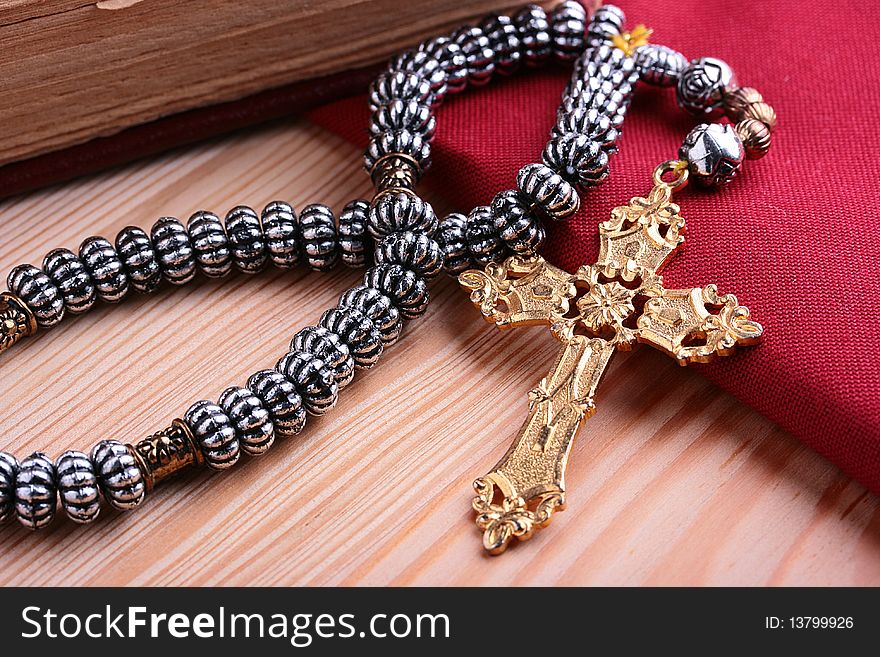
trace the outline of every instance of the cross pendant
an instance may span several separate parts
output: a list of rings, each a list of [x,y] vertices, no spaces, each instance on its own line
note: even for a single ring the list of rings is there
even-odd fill
[[[573,275],[537,257],[512,256],[502,263],[490,263],[484,270],[467,270],[458,279],[486,320],[502,329],[546,323],[562,345],[551,370],[529,394],[529,413],[511,447],[490,473],[476,480],[473,504],[486,551],[500,555],[514,537],[524,541],[551,521],[553,513],[565,507],[564,475],[568,456],[581,422],[593,414],[596,389],[615,349],[628,350],[636,343],[647,343],[674,357],[681,366],[731,354],[737,345],[755,344],[764,331],[732,294],[720,295],[714,285],[684,289],[664,289],[659,272],[683,242],[685,222],[671,196],[686,180],[686,172],[677,162],[661,165],[654,173],[654,187],[647,197],[636,197],[612,211],[611,220],[600,223],[600,255],[596,264],[583,266]],[[663,174],[673,172],[679,177],[673,182],[664,182]]]

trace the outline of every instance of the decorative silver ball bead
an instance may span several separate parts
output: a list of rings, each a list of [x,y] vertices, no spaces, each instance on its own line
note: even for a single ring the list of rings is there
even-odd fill
[[[396,100],[413,101],[433,107],[435,103],[434,95],[431,90],[431,86],[428,80],[417,74],[401,71],[386,71],[381,74],[371,83],[368,93],[368,99],[370,110],[375,111],[381,106]]]
[[[300,258],[300,232],[294,208],[284,201],[272,201],[266,205],[261,214],[261,222],[267,253],[273,265],[280,268],[287,269],[296,266]]]
[[[236,386],[232,386],[226,389],[219,398],[218,404],[230,419],[235,430],[242,450],[252,456],[258,456],[267,452],[275,440],[274,429],[269,412],[260,399],[250,389]]]
[[[248,206],[240,205],[230,209],[225,218],[225,227],[230,246],[233,264],[238,271],[247,274],[257,273],[263,269],[268,259],[260,219],[254,210]]]
[[[57,490],[54,463],[43,453],[37,452],[21,461],[17,472],[15,487],[15,506],[18,519],[23,526],[33,530],[45,527],[54,519],[56,508]]]
[[[688,65],[688,61],[682,53],[662,45],[656,44],[648,44],[638,48],[633,57],[641,80],[651,85],[664,87],[676,84],[682,72]]]
[[[174,285],[182,285],[192,280],[196,273],[196,261],[189,235],[183,225],[175,217],[162,217],[153,226],[151,230],[151,238],[165,280]]]
[[[66,249],[55,249],[45,256],[43,263],[43,270],[57,286],[63,298],[66,311],[76,314],[83,313],[89,310],[94,304],[97,297],[95,287],[82,261],[73,253]]]
[[[358,285],[345,291],[339,298],[338,308],[352,308],[361,312],[371,321],[378,331],[382,341],[386,346],[396,341],[402,331],[402,322],[400,313],[393,303],[391,299],[377,289],[363,285]]]
[[[364,168],[370,174],[378,160],[387,155],[397,153],[410,156],[423,172],[430,166],[431,149],[430,144],[424,136],[417,132],[402,129],[389,131],[373,136],[368,145],[364,155]]]
[[[566,220],[576,213],[579,208],[579,196],[574,186],[545,164],[532,163],[521,168],[517,175],[517,186],[520,192],[532,204],[537,206],[551,218],[557,221]]]
[[[129,447],[115,440],[103,440],[93,447],[90,455],[100,487],[107,502],[116,509],[125,511],[133,509],[144,501],[146,494],[146,485],[142,471],[134,454]]]
[[[558,137],[574,134],[584,135],[589,141],[597,143],[603,150],[612,154],[617,148],[616,144],[619,134],[611,119],[596,108],[577,108],[569,112],[562,113],[558,118],[553,130],[553,136]]]
[[[523,55],[523,60],[527,66],[533,67],[542,64],[550,55],[552,51],[549,22],[545,10],[537,5],[529,4],[514,15],[513,21],[517,28]]]
[[[468,216],[465,232],[469,251],[473,262],[480,267],[484,267],[491,262],[496,262],[504,258],[508,250],[501,239],[495,226],[495,219],[491,210],[488,206],[476,206]]]
[[[471,267],[471,258],[466,235],[467,217],[459,213],[451,213],[441,221],[438,233],[438,241],[444,253],[444,268],[448,274],[454,276]]]
[[[727,183],[738,174],[745,155],[742,143],[731,124],[698,124],[686,137],[679,150],[679,157],[687,162],[690,175],[700,183],[707,186],[719,186]]]
[[[284,438],[291,437],[301,432],[306,422],[306,413],[300,396],[292,382],[282,374],[274,370],[261,370],[252,375],[248,380],[247,386],[263,403],[270,413],[275,434],[279,437]]]
[[[679,106],[694,115],[703,118],[709,119],[718,117],[724,114],[723,98],[726,91],[736,87],[734,74],[731,68],[722,60],[710,57],[705,57],[691,61],[679,75],[676,88],[676,96]]]
[[[421,232],[403,231],[389,234],[378,243],[376,248],[375,259],[376,264],[387,263],[396,263],[419,274],[427,279],[431,279],[439,274],[443,266],[443,256],[439,245],[434,239]]]
[[[291,381],[302,398],[306,411],[315,416],[323,415],[335,405],[338,397],[338,386],[332,372],[319,357],[308,352],[298,351],[293,351],[281,358],[276,365],[275,369]]]
[[[121,301],[129,291],[129,280],[123,264],[119,256],[109,241],[102,237],[89,237],[81,245],[79,251],[79,257],[85,265],[95,285],[98,298],[107,303],[115,303]]]
[[[217,470],[222,470],[232,467],[240,457],[240,446],[235,429],[230,419],[219,405],[206,400],[202,400],[195,403],[186,411],[184,418],[199,446],[208,467]]]
[[[550,18],[550,30],[553,52],[557,59],[563,61],[570,61],[576,59],[583,50],[585,43],[585,34],[587,22],[587,14],[582,4],[574,0],[567,0],[556,6]]]
[[[480,27],[469,26],[457,30],[452,36],[453,41],[459,45],[466,59],[468,83],[475,87],[483,86],[489,82],[495,70],[494,53],[488,38]]]
[[[431,205],[416,195],[404,192],[389,190],[378,195],[370,209],[367,216],[367,228],[371,235],[378,241],[388,234],[409,230],[432,235],[436,232],[438,223],[437,218]]]
[[[418,50],[409,50],[393,58],[388,67],[390,71],[396,71],[414,73],[427,80],[429,83],[436,102],[441,102],[447,92],[447,82],[448,76],[441,62],[426,52]]]
[[[19,265],[12,269],[7,279],[7,284],[10,291],[21,299],[34,315],[39,326],[46,328],[52,327],[62,321],[65,313],[65,307],[61,292],[52,280],[42,271],[33,265]]]
[[[493,52],[493,59],[496,71],[502,75],[509,75],[519,68],[522,58],[521,43],[518,30],[510,16],[493,14],[487,17],[479,24],[489,41],[489,45]]]
[[[59,499],[62,507],[69,518],[75,522],[81,524],[91,522],[99,515],[100,507],[99,485],[94,465],[87,455],[79,451],[67,450],[56,461],[56,475]]]
[[[336,265],[339,256],[336,226],[334,216],[331,209],[325,205],[316,203],[309,205],[302,209],[299,220],[304,255],[307,262],[312,269],[318,271],[328,271]]]
[[[12,455],[6,452],[0,452],[0,524],[12,517],[15,507],[15,485],[19,464],[16,458]]]
[[[366,315],[355,308],[347,307],[338,307],[324,312],[319,321],[319,325],[336,334],[348,347],[354,359],[355,365],[360,369],[368,369],[375,365],[382,353],[384,344],[376,327]]]
[[[386,263],[369,268],[364,275],[364,285],[377,289],[389,298],[404,318],[409,320],[416,319],[425,313],[429,300],[429,292],[425,280],[414,272],[395,264]]]
[[[576,133],[566,133],[554,137],[548,142],[542,154],[542,158],[545,164],[557,172],[570,182],[582,189],[586,189],[600,185],[608,177],[608,156],[599,143],[582,134]]]
[[[151,293],[158,289],[162,279],[162,274],[155,250],[148,234],[139,227],[130,226],[121,230],[117,235],[115,242],[116,250],[128,276],[132,289],[140,293]]]
[[[533,254],[543,245],[545,238],[545,231],[539,218],[535,216],[528,206],[526,200],[515,190],[509,190],[498,193],[493,199],[491,207],[495,228],[500,237],[513,252],[520,254]]]
[[[468,61],[460,45],[449,37],[439,36],[428,40],[420,44],[418,49],[429,54],[439,61],[447,75],[447,94],[461,93],[466,88],[468,80]]]
[[[424,139],[429,141],[433,138],[436,125],[436,121],[429,105],[413,101],[394,100],[377,108],[371,116],[369,124],[369,131],[374,137],[385,132],[392,132],[398,130],[408,130],[420,134]]]
[[[622,32],[625,21],[625,16],[623,11],[615,5],[604,5],[596,9],[587,27],[586,40],[588,47],[597,47],[607,43],[614,36]]]
[[[338,236],[341,259],[348,267],[356,267],[363,266],[366,261],[367,241],[366,228],[370,205],[368,201],[361,199],[357,199],[346,204],[339,216]]]
[[[322,326],[311,326],[301,330],[295,335],[290,344],[290,351],[299,351],[311,353],[321,359],[332,372],[335,380],[341,390],[353,380],[355,371],[355,361],[347,344],[335,333]]]
[[[196,263],[203,274],[209,277],[222,277],[230,273],[233,265],[229,240],[221,220],[218,216],[213,213],[205,211],[198,211],[189,218],[187,225],[187,229]]]

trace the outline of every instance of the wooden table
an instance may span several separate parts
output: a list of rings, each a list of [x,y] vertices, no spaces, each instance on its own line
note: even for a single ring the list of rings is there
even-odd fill
[[[470,507],[471,481],[495,464],[524,417],[527,390],[543,375],[557,347],[544,328],[503,334],[484,325],[452,280],[437,284],[427,316],[408,325],[403,339],[388,350],[377,368],[360,374],[329,415],[310,419],[304,433],[222,475],[199,471],[157,489],[137,512],[106,512],[89,528],[62,519],[36,535],[11,524],[0,530],[0,583],[44,585],[457,584],[495,585],[880,584],[880,506],[876,497],[774,425],[687,369],[650,350],[618,357],[600,391],[599,408],[574,447],[568,475],[568,507],[548,528],[498,558],[483,555]],[[85,449],[105,437],[131,442],[166,425],[199,398],[215,399],[227,385],[243,384],[251,371],[273,366],[298,328],[314,322],[361,273],[341,268],[330,274],[275,272],[195,283],[97,310],[20,345],[0,359],[0,446],[21,456],[40,449],[55,457],[65,448]],[[301,206],[318,200],[339,209],[347,200],[370,192],[357,149],[306,123],[291,122],[230,137],[0,204],[0,271],[20,262],[38,262],[57,245],[74,248],[89,234],[112,236],[127,223],[148,226],[159,215],[208,208],[223,212],[241,201],[257,206],[279,197]]]

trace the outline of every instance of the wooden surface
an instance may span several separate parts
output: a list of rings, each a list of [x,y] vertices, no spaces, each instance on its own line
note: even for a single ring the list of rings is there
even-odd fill
[[[524,416],[527,391],[547,370],[557,345],[541,327],[502,333],[484,324],[451,280],[436,284],[434,303],[372,371],[361,373],[328,416],[310,419],[304,433],[223,474],[194,473],[156,490],[139,510],[125,514],[107,512],[90,528],[59,520],[49,530],[34,534],[12,525],[0,528],[0,584],[372,584],[625,584],[880,585],[880,509],[878,499],[813,452],[700,377],[649,348],[617,356],[600,390],[599,409],[574,447],[568,475],[568,508],[530,542],[515,545],[500,558],[483,556],[470,507],[470,482],[498,460]],[[314,321],[360,273],[340,269],[330,274],[272,272],[197,283],[97,310],[29,341],[1,359],[0,447],[21,455],[43,449],[55,457],[65,448],[86,448],[103,437],[132,441],[165,425],[197,398],[216,398],[226,385],[243,384],[250,372],[273,365],[297,329]],[[89,234],[113,235],[126,224],[148,225],[161,214],[185,215],[204,207],[220,211],[242,202],[258,206],[279,197],[297,204],[324,201],[335,207],[369,190],[356,149],[305,123],[289,123],[241,135],[0,204],[0,271],[23,261],[37,262],[52,246],[74,247]]]
[[[514,0],[322,0],[314,3],[303,0],[187,0],[105,0],[97,3],[78,0],[0,0],[0,125],[4,126],[0,149],[0,164],[52,151],[177,112],[244,97],[273,87],[379,62],[401,47],[485,13],[525,3]]]

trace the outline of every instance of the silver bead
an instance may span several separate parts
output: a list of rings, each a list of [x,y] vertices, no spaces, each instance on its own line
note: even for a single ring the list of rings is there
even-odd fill
[[[90,457],[93,463],[99,484],[105,498],[112,507],[119,510],[131,510],[144,501],[146,494],[146,485],[144,476],[132,451],[129,447],[115,440],[103,440],[93,447]]]
[[[411,101],[394,100],[377,108],[372,114],[369,124],[369,130],[372,135],[376,135],[397,130],[408,130],[422,135],[424,139],[429,140],[434,136],[436,121],[429,105]]]
[[[582,4],[574,0],[568,0],[559,4],[554,10],[550,18],[550,32],[553,52],[556,58],[562,61],[570,61],[576,58],[584,50],[585,42],[585,34],[587,22],[587,14]]]
[[[655,86],[670,86],[675,85],[683,70],[688,66],[688,61],[682,53],[662,45],[656,44],[648,44],[638,48],[633,57],[641,80]]]
[[[292,382],[302,399],[307,412],[315,416],[323,415],[335,405],[338,397],[338,386],[331,370],[325,365],[324,361],[313,354],[301,351],[292,351],[279,360],[275,369],[286,377]]]
[[[559,116],[553,130],[554,137],[560,137],[571,134],[579,134],[596,143],[607,152],[613,153],[616,149],[616,144],[619,134],[611,119],[595,108],[585,109],[578,108]]]
[[[372,172],[377,161],[388,155],[397,153],[409,156],[416,162],[423,172],[430,166],[431,150],[429,142],[419,133],[403,129],[384,132],[371,138],[364,155],[364,168],[368,173]]]
[[[57,492],[54,463],[43,453],[37,452],[21,461],[16,475],[15,492],[15,506],[18,519],[23,526],[33,530],[45,527],[55,518]]]
[[[500,261],[506,254],[506,248],[495,227],[495,221],[491,209],[487,206],[476,206],[468,216],[465,232],[469,251],[473,262],[480,267],[485,267],[488,263]]]
[[[402,322],[400,313],[393,303],[391,299],[377,289],[363,285],[359,285],[345,291],[339,298],[338,308],[352,308],[361,312],[370,320],[379,332],[382,342],[386,345],[391,344],[397,340],[402,330]]]
[[[240,457],[240,446],[236,432],[229,417],[217,404],[204,399],[193,404],[185,413],[184,419],[196,440],[208,466],[216,470],[224,470],[234,465]]]
[[[399,264],[428,279],[432,278],[439,274],[443,266],[443,259],[441,250],[439,245],[435,240],[421,232],[405,231],[392,233],[383,238],[376,246],[375,261],[377,265],[386,262]]]
[[[260,219],[254,210],[248,206],[240,205],[230,210],[225,217],[225,227],[230,246],[233,264],[238,271],[248,274],[257,273],[263,269],[268,259]]]
[[[448,37],[441,36],[430,39],[419,45],[419,50],[424,51],[439,61],[447,75],[447,82],[446,93],[453,94],[462,92],[466,87],[468,80],[468,61],[460,45]],[[430,106],[430,102],[425,104]]]
[[[734,128],[729,124],[699,124],[688,134],[679,150],[680,158],[687,161],[690,175],[703,185],[714,186],[726,184],[739,172],[744,156],[744,147]]]
[[[341,259],[348,267],[356,267],[363,266],[366,260],[366,224],[370,206],[369,202],[358,198],[346,204],[339,216],[338,236]]]
[[[523,61],[530,67],[537,66],[546,61],[552,50],[549,24],[546,12],[540,6],[529,4],[514,15],[513,21],[517,28],[523,55]]]
[[[479,24],[489,41],[489,45],[493,52],[493,58],[495,65],[495,69],[499,74],[508,75],[514,72],[519,66],[522,60],[521,43],[518,30],[510,16],[493,14],[487,17]]]
[[[266,205],[261,214],[261,222],[265,243],[269,258],[276,267],[287,269],[296,266],[300,258],[300,246],[299,229],[295,209],[287,203],[282,201],[273,201]]]
[[[179,221],[172,217],[162,217],[153,226],[151,230],[151,237],[163,275],[165,280],[174,285],[182,285],[193,279],[196,272],[196,261],[187,231]]]
[[[542,158],[545,164],[554,170],[567,180],[583,189],[598,186],[608,177],[608,155],[597,142],[582,134],[571,132],[553,137],[547,144],[542,154]]]
[[[206,211],[198,211],[189,218],[187,225],[187,229],[196,263],[203,274],[209,277],[222,277],[230,273],[232,266],[232,257],[229,241],[220,218],[216,214]]]
[[[368,95],[370,111],[375,111],[381,106],[396,100],[413,101],[433,107],[436,103],[430,84],[426,79],[419,75],[402,71],[386,71],[379,75],[370,85]]]
[[[79,256],[89,273],[95,285],[98,298],[105,302],[114,303],[121,301],[126,295],[129,289],[129,280],[123,264],[114,248],[109,241],[102,237],[90,237],[81,244],[79,251]]]
[[[405,319],[415,319],[423,315],[429,302],[429,293],[425,280],[414,272],[394,264],[381,264],[368,269],[364,276],[364,285],[377,289],[389,298]]]
[[[115,242],[117,252],[127,274],[132,288],[140,293],[151,293],[158,288],[162,280],[161,269],[150,238],[144,230],[134,226],[130,226],[123,229],[118,233]]]
[[[520,169],[517,175],[517,186],[521,194],[527,198],[530,203],[536,205],[551,218],[558,221],[562,221],[574,215],[579,208],[579,197],[575,188],[551,168],[544,164],[529,164]]]
[[[595,47],[610,41],[613,36],[622,33],[625,22],[625,16],[622,10],[613,5],[604,5],[596,9],[587,27],[586,41],[588,46]]]
[[[15,508],[15,494],[16,478],[19,467],[17,459],[11,454],[4,452],[0,452],[0,523],[7,521],[12,515]]]
[[[382,239],[387,234],[409,230],[421,232],[432,236],[437,229],[437,218],[431,205],[414,194],[390,190],[379,195],[375,200],[369,211],[367,218],[367,228],[370,233],[377,241]]]
[[[424,51],[414,50],[409,50],[393,58],[389,66],[389,71],[396,71],[414,73],[427,80],[429,83],[436,102],[441,102],[447,91],[447,74],[439,60]]]
[[[736,86],[735,78],[732,70],[723,60],[709,57],[692,60],[679,75],[676,88],[676,96],[679,107],[699,117],[709,119],[719,117],[724,113],[723,100],[725,91]]]
[[[10,273],[7,279],[7,284],[10,291],[22,300],[34,315],[39,326],[46,328],[56,325],[63,319],[65,311],[64,302],[60,290],[44,272],[34,266],[25,264],[16,266]]]
[[[315,271],[328,271],[336,265],[339,256],[336,226],[333,214],[328,206],[321,204],[311,204],[302,209],[299,220],[304,256],[309,266]]]
[[[263,403],[270,413],[275,433],[278,437],[285,438],[291,437],[300,433],[306,423],[306,413],[300,396],[292,382],[282,374],[274,370],[263,370],[255,373],[248,379],[247,386]]]
[[[94,304],[96,300],[96,291],[91,279],[83,263],[77,256],[67,249],[55,249],[45,256],[43,263],[43,270],[55,284],[63,297],[65,309],[70,312],[76,314],[88,311]]]
[[[451,213],[441,221],[438,233],[438,239],[444,254],[444,268],[448,274],[455,276],[472,266],[470,252],[468,246],[466,233],[467,217],[459,213]]]
[[[311,353],[321,359],[324,363],[333,373],[336,382],[340,389],[348,385],[354,378],[355,362],[348,345],[344,343],[340,337],[323,326],[313,326],[302,329],[295,335],[290,344],[290,351],[299,351]]]
[[[319,321],[319,325],[338,335],[342,342],[347,345],[354,359],[355,365],[360,369],[368,369],[375,365],[382,353],[384,344],[378,331],[374,324],[365,314],[354,308],[348,307],[338,307],[324,312]]]
[[[253,457],[266,453],[272,445],[275,438],[273,426],[268,409],[264,407],[262,401],[248,388],[233,386],[224,390],[219,399],[218,404],[230,419],[235,430],[242,450]]]
[[[481,28],[474,26],[467,26],[456,31],[452,36],[453,41],[459,45],[466,59],[468,83],[475,87],[483,86],[489,82],[495,69],[494,58],[494,53],[489,40]]]
[[[87,455],[79,451],[67,450],[57,459],[55,467],[59,500],[63,509],[69,518],[75,522],[81,524],[93,521],[98,515],[100,511],[99,485],[94,465]]]
[[[542,246],[545,239],[545,231],[540,221],[529,208],[525,199],[516,190],[509,190],[498,193],[494,198],[491,205],[495,229],[499,236],[511,250],[519,254],[533,254]]]

